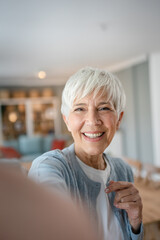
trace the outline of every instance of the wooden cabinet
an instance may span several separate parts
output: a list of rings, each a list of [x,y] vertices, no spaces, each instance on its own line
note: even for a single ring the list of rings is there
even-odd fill
[[[22,98],[4,99],[0,99],[0,142],[2,145],[3,140],[16,139],[20,135],[25,134],[31,136],[36,134],[40,134],[45,135],[49,133],[54,132],[57,134],[61,133],[61,123],[60,110],[59,101],[57,97],[41,97],[37,98]]]

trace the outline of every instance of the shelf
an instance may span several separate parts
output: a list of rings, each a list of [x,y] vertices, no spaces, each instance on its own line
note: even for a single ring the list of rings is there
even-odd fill
[[[27,134],[25,135],[31,136],[36,134],[40,134],[44,135],[53,132],[57,133],[55,134],[61,133],[60,115],[59,106],[59,102],[57,97],[39,97],[37,98],[22,98],[4,99],[0,99],[0,143],[2,144],[3,140],[16,139],[20,135]]]

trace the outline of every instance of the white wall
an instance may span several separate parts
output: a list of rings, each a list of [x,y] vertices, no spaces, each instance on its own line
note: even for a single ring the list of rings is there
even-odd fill
[[[111,143],[107,148],[105,151],[107,153],[108,153],[113,156],[118,157],[124,156],[123,149],[122,133],[120,130],[118,130],[115,135]]]
[[[134,98],[133,87],[132,72],[132,68],[128,67],[130,68],[124,69],[122,71],[116,72],[117,77],[118,76],[122,83],[126,94],[127,101],[123,119],[122,118],[122,122],[120,128],[122,132],[123,150],[123,155],[127,156],[131,158],[137,159],[138,157],[137,153],[136,138],[136,128],[135,109]]]
[[[149,58],[149,63],[150,81],[150,86],[151,104],[151,110],[152,124],[153,146],[154,160],[154,164],[158,166],[160,166],[160,53],[155,53],[157,54],[151,54]]]
[[[132,68],[133,70],[134,94],[135,113],[136,127],[136,141],[138,157],[143,163],[147,162],[152,164],[154,163],[153,150],[152,132],[151,107],[151,102],[150,89],[149,84],[150,86],[149,75],[149,70],[148,61],[145,62],[137,65],[136,65]]]
[[[126,95],[127,101],[124,117],[121,127],[122,137],[123,145],[122,143],[123,151],[123,155],[135,159],[137,159],[144,163],[148,162],[149,163],[154,163],[153,150],[151,115],[151,101],[149,85],[149,76],[148,61],[144,61],[146,62],[139,63],[135,65],[117,72],[115,73],[119,78],[123,84]]]

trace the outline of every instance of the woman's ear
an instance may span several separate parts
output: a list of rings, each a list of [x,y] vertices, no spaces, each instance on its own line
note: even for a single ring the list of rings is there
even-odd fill
[[[69,132],[71,131],[69,125],[67,117],[64,115],[62,115],[64,121],[66,125]]]
[[[119,118],[117,122],[117,131],[119,129],[121,121],[122,121],[123,116],[124,112],[121,112],[119,116]]]

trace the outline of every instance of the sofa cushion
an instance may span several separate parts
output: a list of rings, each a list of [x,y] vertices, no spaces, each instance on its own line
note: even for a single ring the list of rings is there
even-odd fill
[[[66,142],[64,139],[54,139],[51,146],[51,150],[58,149],[62,150],[65,146]]]
[[[55,135],[53,134],[49,134],[43,137],[43,152],[47,152],[51,150],[52,143],[55,138]]]
[[[31,136],[21,135],[18,140],[19,142],[19,147],[21,154],[26,155],[38,153],[43,153],[42,144],[42,136],[38,135],[34,136]]]
[[[19,147],[17,139],[12,139],[8,140],[4,140],[3,142],[3,146],[7,147],[11,147],[18,151],[19,153]]]
[[[0,149],[0,154],[1,158],[5,158],[9,159],[14,158],[20,158],[21,156],[21,155],[18,151],[11,147],[9,147],[1,146]]]

